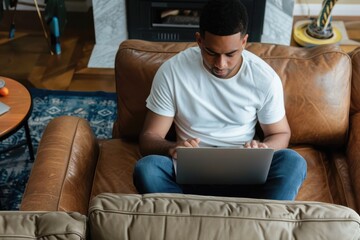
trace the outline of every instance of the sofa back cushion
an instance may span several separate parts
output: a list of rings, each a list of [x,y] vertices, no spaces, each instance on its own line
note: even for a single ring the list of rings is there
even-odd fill
[[[351,80],[351,58],[334,45],[322,46],[311,48],[301,48],[277,45],[257,43],[248,43],[247,49],[261,57],[273,67],[282,80],[285,92],[285,104],[288,119],[292,132],[290,143],[297,144],[341,145],[345,142],[348,125],[350,102]],[[113,136],[131,139],[137,139],[142,127],[146,111],[145,101],[150,91],[153,78],[159,66],[165,61],[180,51],[192,46],[196,46],[196,43],[158,43],[139,40],[127,40],[122,43],[116,56],[115,69],[116,85],[118,96],[118,118],[114,126]]]
[[[116,88],[118,104],[118,117],[113,128],[113,138],[121,137],[133,140],[137,140],[142,127],[146,112],[145,101],[150,91],[153,78],[157,70],[163,62],[170,58],[179,52],[191,46],[196,46],[196,43],[157,43],[139,40],[127,40],[122,42],[117,53],[115,61],[115,72]]]
[[[19,211],[2,211],[0,214],[0,239],[28,239],[57,240],[84,240],[87,236],[87,217],[75,212],[70,213],[62,212],[41,212]]]
[[[123,239],[169,239],[173,240],[180,239],[196,240],[201,239],[307,239],[360,239],[360,217],[355,211],[349,208],[337,205],[314,202],[294,202],[218,197],[172,194],[125,195],[121,194],[100,194],[92,200],[89,209],[89,228],[92,239],[102,240]]]

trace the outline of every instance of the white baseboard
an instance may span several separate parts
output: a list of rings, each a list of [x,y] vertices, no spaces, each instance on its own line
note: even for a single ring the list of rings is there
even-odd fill
[[[88,0],[84,1],[80,1],[82,2],[74,1],[65,1],[65,4],[67,11],[72,12],[87,12],[92,5],[92,1],[91,0]],[[21,0],[18,2],[17,9],[17,10],[34,11],[36,10],[35,6],[28,6],[30,5],[34,5],[34,0]],[[42,5],[43,6],[45,6],[44,0],[37,0],[37,2],[39,5],[40,9],[43,9]],[[26,3],[27,4],[22,4],[22,3]]]
[[[331,14],[333,16],[360,16],[360,4],[336,4],[333,8]],[[296,3],[294,9],[293,15],[296,16],[306,16],[310,15],[311,16],[318,16],[322,8],[322,4],[312,4]]]

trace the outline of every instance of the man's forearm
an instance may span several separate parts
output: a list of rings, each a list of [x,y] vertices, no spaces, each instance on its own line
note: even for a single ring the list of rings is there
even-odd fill
[[[290,134],[288,133],[280,133],[272,135],[271,135],[265,138],[263,142],[270,148],[272,148],[276,150],[287,148],[289,143],[290,138]]]
[[[146,134],[142,134],[139,139],[140,147],[141,154],[144,156],[152,154],[155,154],[169,156],[169,151],[170,149],[175,147],[176,146],[176,142],[172,142],[165,139],[157,135],[148,133]]]

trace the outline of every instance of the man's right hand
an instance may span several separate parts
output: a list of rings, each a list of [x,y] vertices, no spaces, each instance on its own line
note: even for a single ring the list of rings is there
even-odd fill
[[[178,142],[177,142],[176,146],[172,148],[169,149],[169,154],[173,159],[177,159],[177,148],[184,147],[192,148],[199,147],[200,139],[198,138],[190,138],[184,141]]]

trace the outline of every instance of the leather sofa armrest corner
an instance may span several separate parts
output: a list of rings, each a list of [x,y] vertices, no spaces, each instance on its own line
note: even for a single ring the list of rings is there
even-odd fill
[[[51,120],[44,132],[38,148],[36,157],[22,201],[20,210],[27,211],[59,211],[78,212],[83,214],[87,214],[87,212],[94,174],[99,153],[99,147],[98,142],[88,122],[84,119],[78,117],[68,116],[62,116]]]

